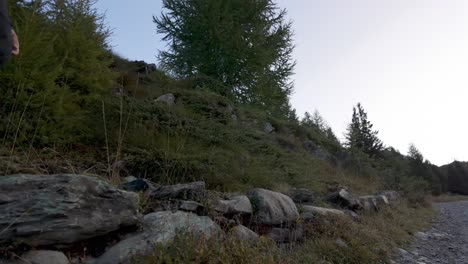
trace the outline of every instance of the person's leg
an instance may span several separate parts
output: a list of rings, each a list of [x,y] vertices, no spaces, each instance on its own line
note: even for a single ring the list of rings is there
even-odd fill
[[[12,39],[11,27],[10,22],[8,16],[7,4],[7,0],[0,0],[0,67],[4,66],[10,58],[12,53]]]

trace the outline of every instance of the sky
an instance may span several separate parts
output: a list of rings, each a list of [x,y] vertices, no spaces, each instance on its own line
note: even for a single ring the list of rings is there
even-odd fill
[[[288,18],[293,22],[296,66],[294,75],[295,91],[291,98],[292,105],[300,116],[306,111],[312,112],[316,109],[322,114],[339,138],[343,140],[346,127],[351,119],[353,105],[361,102],[385,146],[392,146],[406,154],[410,142],[414,144],[431,163],[442,165],[457,160],[468,161],[468,26],[468,1],[462,0],[277,0],[280,7],[288,10]],[[159,16],[162,10],[162,0],[99,0],[96,6],[100,12],[105,13],[108,26],[113,30],[111,43],[115,52],[130,59],[157,63],[156,54],[165,47],[152,22],[152,15]]]

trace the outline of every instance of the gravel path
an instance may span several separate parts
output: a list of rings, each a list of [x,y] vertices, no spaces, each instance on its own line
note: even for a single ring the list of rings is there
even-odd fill
[[[399,256],[395,259],[393,263],[402,264],[468,264],[468,201],[459,201],[457,202],[443,203],[435,205],[439,211],[437,218],[433,222],[433,226],[425,232],[420,232],[416,234],[416,239],[408,251],[399,248]]]

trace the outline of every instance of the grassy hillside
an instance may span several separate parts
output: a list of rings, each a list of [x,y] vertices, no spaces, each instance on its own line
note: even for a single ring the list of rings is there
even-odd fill
[[[221,245],[216,241],[194,241],[187,237],[180,237],[166,250],[159,250],[157,255],[138,262],[157,263],[170,260],[176,263],[213,263],[222,258],[224,263],[307,263],[319,261],[326,263],[377,263],[388,260],[394,249],[409,241],[413,232],[427,226],[432,210],[420,203],[424,201],[424,190],[419,190],[420,182],[402,179],[398,185],[397,178],[399,156],[395,152],[388,150],[386,159],[361,161],[361,166],[356,166],[356,159],[339,144],[315,128],[302,125],[297,121],[272,117],[265,112],[243,105],[239,105],[203,87],[207,83],[202,79],[175,80],[158,71],[147,75],[134,72],[137,63],[125,62],[130,68],[113,69],[129,79],[135,78],[123,87],[125,92],[110,93],[104,97],[100,104],[91,105],[88,110],[89,120],[81,124],[92,132],[85,141],[72,144],[33,146],[26,144],[6,144],[1,153],[0,170],[2,174],[30,173],[35,174],[70,173],[97,174],[120,186],[122,177],[130,175],[146,178],[158,183],[175,183],[201,180],[206,181],[208,189],[227,192],[244,192],[254,187],[261,187],[284,192],[293,187],[308,188],[316,192],[319,197],[338,185],[344,185],[357,194],[371,194],[387,188],[396,188],[418,199],[411,202],[404,201],[400,206],[384,210],[376,215],[364,215],[359,222],[344,220],[332,220],[306,227],[307,240],[301,245],[281,248],[267,240],[255,247],[241,245],[228,241]],[[170,92],[176,96],[176,104],[171,106],[153,99]],[[269,133],[265,128],[267,123],[271,124],[275,131]],[[16,130],[27,138],[26,134],[19,125]],[[319,199],[318,204],[330,206]]]
[[[432,211],[426,204],[426,194],[444,192],[443,179],[437,167],[405,156],[389,146],[373,157],[338,143],[332,132],[299,120],[291,106],[245,102],[226,92],[235,89],[204,75],[177,78],[162,70],[149,67],[143,62],[131,62],[113,55],[107,44],[109,33],[105,28],[103,18],[89,7],[91,1],[63,1],[56,5],[40,2],[19,1],[11,7],[16,30],[23,41],[21,55],[0,71],[0,141],[0,175],[23,173],[36,174],[75,173],[97,175],[119,186],[123,177],[131,175],[163,184],[204,180],[210,190],[226,192],[244,192],[254,187],[261,187],[278,191],[286,191],[292,187],[308,188],[317,194],[319,206],[326,203],[319,198],[338,186],[347,186],[353,193],[365,195],[388,189],[400,191],[406,197],[401,206],[384,211],[376,215],[364,215],[360,222],[344,221],[326,221],[307,230],[308,238],[302,246],[282,249],[267,243],[264,248],[234,247],[228,244],[214,246],[208,241],[193,246],[193,241],[181,239],[176,241],[173,248],[156,257],[174,259],[177,264],[196,259],[195,263],[207,263],[206,259],[221,259],[236,263],[308,263],[321,260],[325,263],[378,263],[387,261],[394,248],[409,240],[412,233],[428,223]],[[175,96],[174,105],[154,100],[169,93]],[[268,85],[255,88],[260,91],[263,99],[268,99]],[[179,257],[180,248],[188,249]],[[342,239],[348,247],[335,241]],[[282,96],[280,101],[287,100],[287,96]]]

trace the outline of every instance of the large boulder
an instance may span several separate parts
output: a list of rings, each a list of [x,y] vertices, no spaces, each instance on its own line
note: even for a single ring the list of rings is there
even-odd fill
[[[151,192],[150,197],[154,199],[161,200],[179,199],[182,200],[198,200],[203,194],[205,190],[205,182],[194,182],[192,183],[181,184],[162,186],[158,186]]]
[[[116,230],[123,226],[135,225],[138,221],[138,194],[120,190],[97,178],[80,175],[18,175],[14,176],[0,176],[0,231],[0,242],[10,241],[17,242],[22,242],[32,246],[39,246],[61,244],[66,244],[106,234]]]
[[[312,191],[308,189],[304,188],[291,188],[287,193],[288,196],[291,197],[294,202],[298,204],[313,204],[316,200],[316,194]]]
[[[229,215],[248,215],[253,213],[253,209],[250,201],[248,197],[246,196],[235,196],[228,200],[220,200],[215,203],[214,208],[217,211],[224,214]]]
[[[262,189],[253,189],[249,194],[249,198],[254,208],[254,220],[257,224],[272,225],[279,225],[295,221],[299,216],[297,208],[295,204],[290,197],[280,193],[268,190]]]
[[[208,238],[221,235],[222,231],[219,226],[214,223],[209,217],[203,216],[198,216],[192,213],[188,213],[179,211],[175,213],[168,211],[149,214],[144,217],[141,232],[121,241],[112,247],[100,257],[90,263],[97,264],[131,263],[132,259],[136,257],[150,255],[155,249],[157,245],[167,245],[174,239],[177,234],[190,233],[196,237],[201,236]]]
[[[347,209],[354,210],[354,211],[363,209],[363,206],[359,200],[359,198],[351,193],[345,188],[340,188],[335,192],[326,197],[326,200],[332,203]]]

